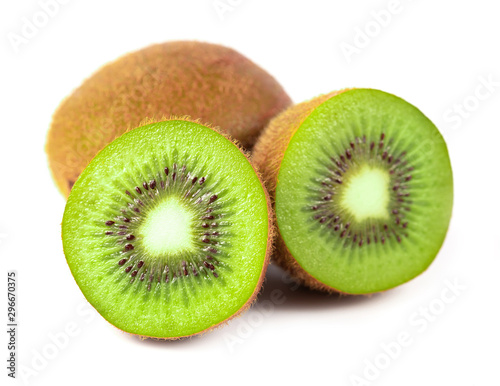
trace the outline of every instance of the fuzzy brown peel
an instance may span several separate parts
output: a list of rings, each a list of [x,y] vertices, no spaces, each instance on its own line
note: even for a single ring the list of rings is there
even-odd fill
[[[246,148],[251,148],[261,131],[272,117],[291,104],[291,100],[274,78],[254,63],[232,49],[218,45],[192,41],[178,41],[154,45],[124,56],[100,69],[63,101],[54,114],[46,145],[51,170],[58,187],[64,195],[68,196],[72,185],[97,152],[126,131],[138,126],[146,118],[156,119],[163,116],[188,116],[213,123],[225,133],[236,139]]]

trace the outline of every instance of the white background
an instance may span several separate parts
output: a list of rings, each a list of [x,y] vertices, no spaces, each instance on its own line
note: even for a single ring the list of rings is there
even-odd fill
[[[384,27],[374,14],[392,9],[389,0],[295,1],[234,0],[166,1],[70,1],[59,9],[36,34],[15,49],[8,38],[20,33],[24,23],[43,9],[36,0],[2,2],[0,10],[1,31],[0,90],[1,121],[0,134],[0,237],[1,273],[0,287],[5,294],[7,269],[18,270],[19,301],[18,360],[27,372],[27,383],[36,385],[133,384],[290,384],[353,385],[353,376],[365,377],[367,385],[498,385],[499,335],[498,289],[500,242],[498,183],[499,175],[500,28],[498,3],[492,0],[401,0]],[[60,238],[60,224],[65,203],[51,179],[43,147],[52,114],[62,99],[103,64],[152,43],[180,39],[198,39],[234,47],[274,75],[296,103],[328,91],[351,86],[376,88],[396,94],[416,105],[435,122],[447,140],[454,170],[455,186],[454,214],[446,242],[432,266],[422,276],[394,290],[369,297],[338,298],[295,288],[276,267],[271,269],[257,307],[222,328],[204,336],[177,342],[142,341],[117,330],[100,317],[86,302],[66,266]],[[410,342],[388,362],[383,347],[407,332]],[[1,338],[1,384],[18,383],[6,378],[7,334]],[[444,303],[441,299],[450,283],[458,283],[457,295]],[[2,321],[6,320],[6,297],[1,295],[0,309]],[[341,47],[357,47],[357,52],[346,56]],[[56,352],[50,340],[59,336],[61,344]],[[359,30],[372,34],[362,45]],[[213,5],[230,4],[224,14]],[[428,307],[430,322],[421,314]],[[62,339],[68,327],[73,336]],[[456,111],[465,104],[463,117]],[[489,79],[490,91],[481,85]]]

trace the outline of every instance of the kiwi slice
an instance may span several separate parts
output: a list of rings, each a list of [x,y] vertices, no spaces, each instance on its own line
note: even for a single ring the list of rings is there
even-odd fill
[[[410,280],[425,270],[436,256],[444,240],[451,216],[453,197],[452,173],[446,144],[434,124],[415,107],[394,95],[371,89],[351,89],[324,95],[286,110],[272,121],[254,148],[254,160],[261,169],[275,202],[276,219],[279,232],[277,262],[308,286],[316,289],[357,294],[373,293],[394,287]]]
[[[285,91],[271,75],[235,50],[218,45],[193,41],[177,41],[154,45],[126,55],[100,69],[88,79],[61,103],[54,115],[48,135],[46,147],[51,171],[59,189],[66,197],[78,176],[100,149],[129,129],[140,126],[145,118],[158,120],[164,117],[189,115],[193,118],[216,125],[247,148],[251,148],[261,131],[273,116],[290,105],[291,101]]]
[[[174,119],[137,128],[121,136],[99,152],[77,180],[67,201],[62,224],[63,249],[70,269],[83,294],[104,318],[123,331],[147,337],[173,339],[192,335],[211,329],[246,309],[254,300],[261,286],[268,262],[271,229],[269,223],[267,194],[246,155],[232,142],[211,128],[192,121]]]

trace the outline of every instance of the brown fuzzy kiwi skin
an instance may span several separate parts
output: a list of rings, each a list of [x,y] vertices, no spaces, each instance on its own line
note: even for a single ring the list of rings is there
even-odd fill
[[[129,129],[136,127],[146,118],[156,119],[163,116],[189,116],[213,123],[226,133],[237,139],[245,148],[250,149],[269,120],[291,104],[289,96],[273,77],[257,65],[233,49],[214,44],[192,41],[174,41],[153,45],[126,55],[104,66],[85,81],[68,97],[62,101],[53,116],[46,145],[50,169],[60,191],[67,197],[78,176],[96,154],[106,145]]]
[[[351,89],[345,89],[321,95],[308,101],[297,104],[287,109],[274,118],[265,129],[254,147],[252,155],[252,160],[262,173],[267,188],[274,208],[276,188],[278,183],[278,176],[281,164],[286,150],[290,141],[297,130],[308,116],[321,104],[331,98],[341,93]],[[274,262],[285,270],[300,283],[312,289],[330,293],[342,293],[342,292],[319,281],[302,268],[288,249],[283,239],[280,234],[275,215],[275,211],[273,210],[273,221],[275,222],[278,235],[275,240],[276,248],[275,252],[272,257]]]
[[[264,282],[266,273],[274,250],[274,241],[277,234],[275,226],[273,209],[270,196],[266,188],[262,175],[251,160],[250,154],[241,144],[219,128],[209,123],[201,123],[200,119],[193,120],[188,116],[172,116],[169,118],[163,117],[160,119],[154,119],[150,118],[142,120],[138,127],[163,121],[172,120],[182,120],[200,124],[213,130],[220,134],[230,141],[246,158],[254,170],[261,184],[266,199],[268,214],[268,236],[266,249],[266,253],[262,270],[257,284],[252,294],[245,304],[235,313],[225,320],[197,333],[189,335],[177,337],[154,337],[143,335],[130,333],[122,330],[110,323],[114,327],[127,334],[135,336],[143,340],[148,339],[162,341],[174,341],[203,335],[227,324],[232,319],[240,316],[249,309],[256,301]]]

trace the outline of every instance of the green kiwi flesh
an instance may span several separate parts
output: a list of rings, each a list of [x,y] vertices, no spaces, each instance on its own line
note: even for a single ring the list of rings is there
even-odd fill
[[[104,318],[123,331],[149,337],[173,339],[193,335],[214,327],[242,311],[253,301],[261,286],[268,260],[268,241],[270,233],[267,195],[255,171],[244,153],[230,141],[213,129],[194,122],[174,119],[137,128],[119,137],[101,151],[83,172],[73,187],[65,209],[62,227],[64,253],[72,273],[83,294]]]
[[[453,193],[452,171],[446,144],[434,124],[415,107],[394,95],[371,89],[352,89],[334,96],[316,107],[299,126],[289,143],[280,166],[276,188],[275,205],[278,229],[287,249],[303,270],[328,288],[351,294],[364,294],[385,290],[406,282],[423,272],[435,258],[444,240],[452,213]]]

